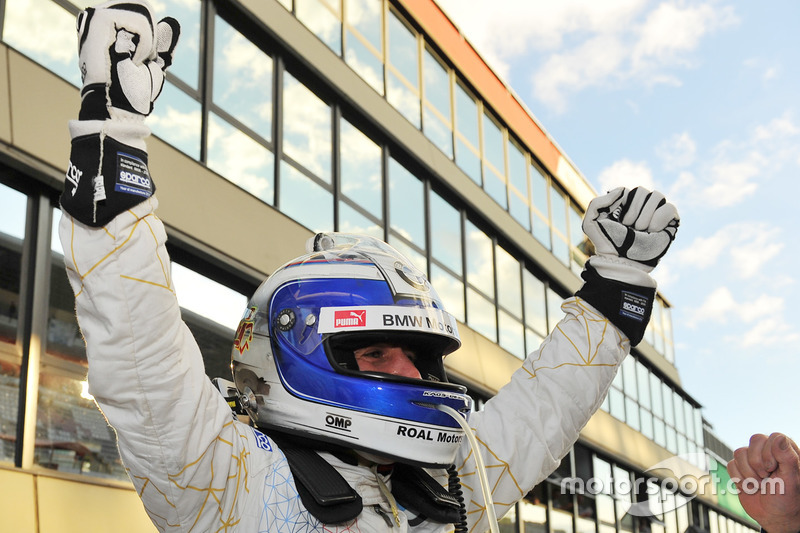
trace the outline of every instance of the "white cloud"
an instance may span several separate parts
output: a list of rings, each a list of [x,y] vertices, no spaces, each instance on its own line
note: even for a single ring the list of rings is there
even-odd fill
[[[656,149],[656,153],[663,162],[665,169],[669,170],[683,168],[687,167],[694,163],[697,150],[695,142],[687,131],[674,135],[669,139],[660,144]]]
[[[674,252],[679,264],[684,268],[705,269],[714,266],[724,258],[726,267],[737,279],[751,279],[762,275],[764,267],[785,248],[785,243],[780,240],[781,232],[780,228],[770,226],[765,223],[737,222],[721,228],[711,236],[695,238],[688,246]]]
[[[705,1],[666,0],[653,6],[644,0],[565,0],[558,2],[532,2],[528,0],[504,0],[500,2],[485,2],[477,0],[439,0],[440,4],[473,45],[499,75],[505,79],[515,58],[531,52],[541,54],[540,67],[533,72],[534,97],[557,111],[564,111],[568,95],[591,86],[607,86],[630,80],[648,86],[659,84],[681,85],[680,78],[667,70],[694,66],[693,54],[705,36],[739,22],[732,8],[715,0]]]
[[[638,186],[642,186],[650,190],[654,189],[654,182],[651,170],[646,162],[634,162],[627,159],[623,159],[613,163],[612,165],[602,170],[597,178],[600,185],[601,191],[607,191],[621,186],[631,188]]]

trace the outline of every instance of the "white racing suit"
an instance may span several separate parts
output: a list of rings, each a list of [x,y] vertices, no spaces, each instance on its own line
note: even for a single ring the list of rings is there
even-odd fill
[[[302,505],[284,454],[268,435],[233,419],[230,407],[205,374],[200,350],[182,319],[171,281],[164,226],[153,212],[157,204],[155,196],[115,218],[103,228],[90,228],[63,214],[60,230],[69,278],[76,295],[77,314],[87,345],[90,391],[117,434],[122,459],[152,521],[161,532],[231,532],[453,532],[453,525],[415,519],[414,513],[401,508],[396,521],[376,475],[389,487],[392,481],[367,465],[350,465],[327,453],[321,453],[363,498],[363,511],[355,520],[342,524],[321,524]],[[580,298],[571,298],[562,307],[566,314],[536,352],[531,353],[506,386],[468,421],[480,445],[498,518],[556,468],[604,397],[617,368],[629,349],[629,339]],[[488,530],[487,515],[472,453],[466,438],[455,461],[462,482],[470,532]],[[444,470],[431,472],[445,487],[447,482]]]

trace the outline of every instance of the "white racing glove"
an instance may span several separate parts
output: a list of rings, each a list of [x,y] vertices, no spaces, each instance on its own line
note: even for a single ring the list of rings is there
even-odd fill
[[[155,24],[152,9],[145,0],[112,0],[80,12],[77,22],[79,49],[79,61],[83,82],[79,120],[70,122],[72,149],[64,191],[61,197],[62,208],[80,222],[92,226],[103,226],[117,215],[150,197],[156,191],[147,166],[147,154],[144,139],[151,133],[144,123],[163,87],[166,69],[171,63],[181,28],[176,20],[168,17]]]
[[[590,202],[582,226],[584,232],[595,246],[596,254],[588,260],[582,276],[586,283],[576,294],[595,307],[628,336],[633,347],[640,342],[650,317],[657,283],[648,275],[666,253],[675,237],[679,224],[679,216],[675,206],[667,202],[663,194],[638,187],[631,190],[618,188]]]

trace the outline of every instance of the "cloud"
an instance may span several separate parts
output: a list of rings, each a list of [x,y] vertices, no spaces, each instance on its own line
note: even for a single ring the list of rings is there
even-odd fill
[[[656,149],[656,155],[661,159],[666,170],[673,170],[687,167],[694,163],[697,150],[696,144],[688,132],[673,135],[670,139],[660,144]]]
[[[610,166],[601,171],[598,178],[602,191],[607,191],[620,186],[631,188],[638,186],[642,186],[649,189],[654,189],[654,182],[651,170],[646,162],[634,162],[627,159],[623,159],[615,162]]]
[[[683,171],[673,189],[681,195],[681,203],[700,205],[704,208],[724,208],[736,206],[757,193],[763,183],[771,181],[788,167],[800,166],[800,129],[791,112],[787,112],[764,123],[754,126],[746,137],[735,139],[725,139],[712,148],[709,156],[702,158],[695,168]],[[687,132],[676,135],[665,141],[655,150],[664,163],[665,169],[678,168],[696,158],[696,147]]]
[[[737,24],[738,19],[732,7],[713,1],[665,0],[652,7],[644,0],[566,0],[559,2],[531,2],[527,0],[504,0],[500,9],[495,3],[472,0],[439,0],[440,4],[473,45],[499,75],[505,79],[516,59],[532,52],[541,56],[536,62],[541,66],[532,73],[534,91],[533,96],[556,111],[564,111],[570,94],[592,86],[612,86],[622,81],[634,80],[646,86],[657,84],[680,85],[679,77],[667,71],[675,67],[684,68],[696,66],[692,55],[706,36],[720,29]]]
[[[781,241],[781,229],[764,223],[738,222],[724,226],[711,236],[695,238],[687,247],[674,251],[679,265],[685,268],[706,269],[715,266],[720,260],[726,259],[726,266],[736,279],[753,279],[763,274],[763,268],[784,249],[785,243]]]
[[[800,340],[800,334],[785,318],[785,303],[784,298],[762,294],[752,300],[737,301],[730,289],[722,286],[711,292],[697,309],[687,317],[687,324],[692,330],[709,322],[720,324],[736,323],[725,330],[737,332],[723,337],[722,341],[735,345],[740,348],[761,347],[775,345],[789,345]]]

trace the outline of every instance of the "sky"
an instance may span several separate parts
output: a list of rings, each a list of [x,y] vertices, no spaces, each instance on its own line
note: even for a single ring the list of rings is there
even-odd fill
[[[746,445],[751,434],[780,431],[800,440],[800,417],[793,414],[800,377],[800,321],[797,258],[800,191],[800,2],[793,0],[565,0],[550,3],[541,0],[436,0],[483,58],[522,101],[571,162],[599,193],[617,186],[641,186],[662,191],[680,212],[681,224],[674,246],[653,273],[661,292],[671,304],[677,367],[683,388],[703,406],[703,413],[718,437],[732,449]]]

